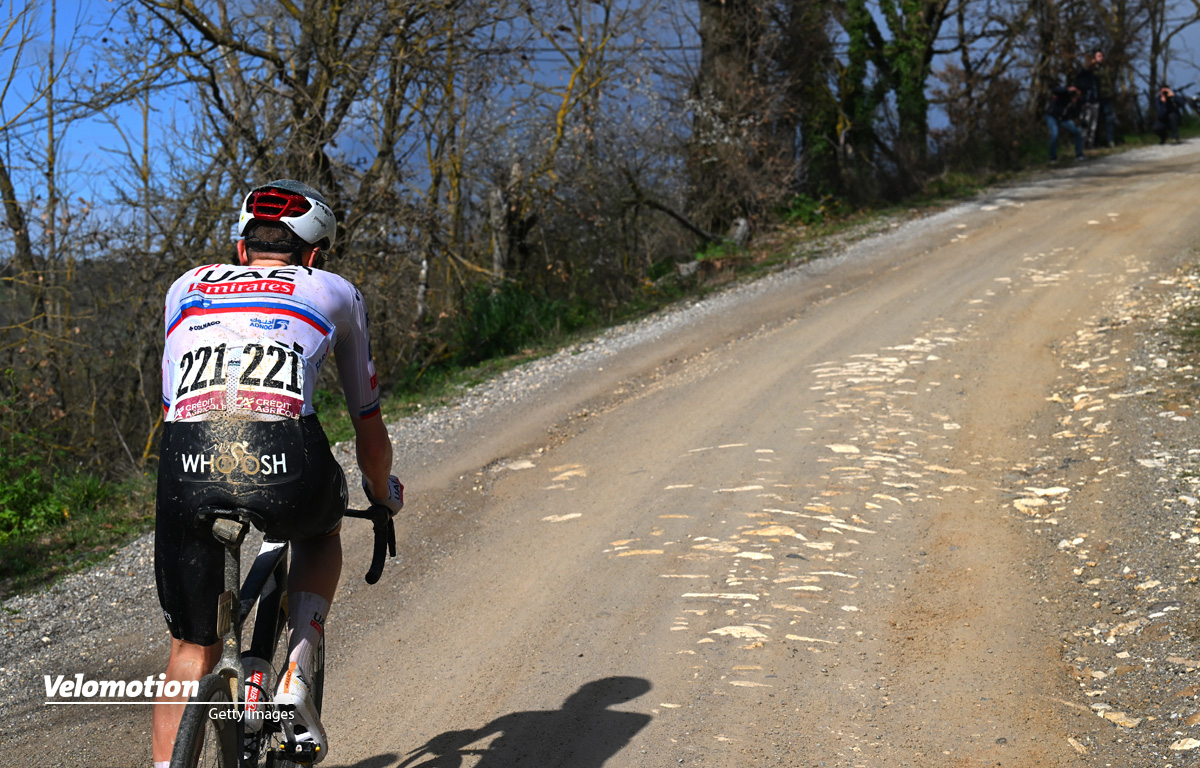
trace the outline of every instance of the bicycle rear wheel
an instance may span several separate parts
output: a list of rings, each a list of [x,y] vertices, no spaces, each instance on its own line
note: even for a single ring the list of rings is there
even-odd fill
[[[218,674],[210,674],[200,680],[198,692],[187,705],[177,735],[171,761],[171,768],[238,768],[238,738],[240,730],[237,711],[231,699],[228,683],[224,677]]]

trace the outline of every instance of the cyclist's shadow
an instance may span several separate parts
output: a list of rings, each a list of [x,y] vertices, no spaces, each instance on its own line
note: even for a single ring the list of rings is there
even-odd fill
[[[397,768],[461,768],[465,755],[481,755],[475,768],[598,768],[619,751],[652,719],[649,715],[612,710],[607,707],[634,699],[652,689],[649,680],[633,677],[610,677],[585,684],[567,699],[560,710],[518,712],[504,715],[476,730],[449,731],[435,737],[407,757]],[[484,748],[474,749],[469,746],[495,734],[501,734]]]

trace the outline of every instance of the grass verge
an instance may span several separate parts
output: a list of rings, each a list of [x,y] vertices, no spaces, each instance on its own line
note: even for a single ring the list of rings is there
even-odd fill
[[[72,478],[59,477],[54,481],[60,488],[69,489],[72,483],[83,483],[101,490],[86,498],[70,492],[52,494],[50,500],[59,506],[52,521],[44,521],[38,525],[10,531],[0,537],[0,599],[46,586],[63,576],[82,570],[103,560],[123,545],[150,529],[153,525],[154,477],[150,475],[109,484],[85,475]]]

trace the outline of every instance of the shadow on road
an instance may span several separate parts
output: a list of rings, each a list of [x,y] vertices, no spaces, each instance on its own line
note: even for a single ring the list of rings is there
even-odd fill
[[[567,699],[560,710],[516,712],[504,715],[479,728],[445,732],[435,737],[409,755],[397,768],[459,768],[467,755],[481,755],[474,768],[598,768],[630,742],[652,719],[650,715],[612,710],[607,707],[632,700],[648,692],[652,687],[650,681],[635,677],[610,677],[587,683]],[[472,749],[470,744],[500,734],[485,747]]]
[[[386,768],[393,765],[398,756],[394,754],[383,754],[362,760],[351,765],[344,766],[344,768]]]

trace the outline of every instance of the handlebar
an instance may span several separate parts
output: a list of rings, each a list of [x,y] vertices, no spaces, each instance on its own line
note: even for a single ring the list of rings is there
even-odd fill
[[[391,512],[387,507],[380,505],[373,505],[365,510],[347,509],[344,516],[369,520],[373,523],[374,539],[374,548],[371,566],[365,577],[365,581],[369,584],[377,583],[382,573],[386,558],[389,554],[394,557],[396,553],[394,522]]]

